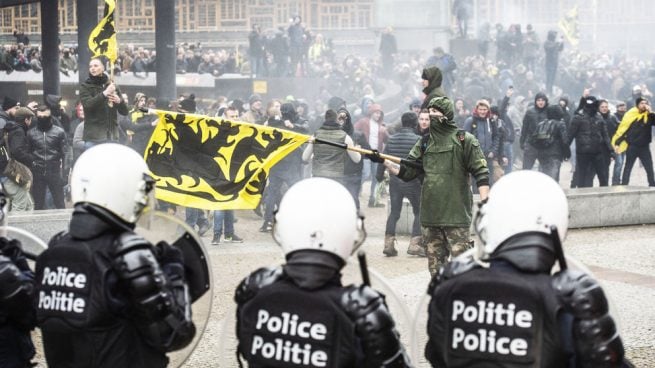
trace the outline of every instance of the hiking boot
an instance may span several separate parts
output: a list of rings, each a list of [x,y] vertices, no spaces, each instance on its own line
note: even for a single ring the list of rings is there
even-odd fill
[[[220,244],[220,240],[221,234],[215,233],[213,236],[211,243],[211,245],[218,245]]]
[[[238,235],[233,235],[231,236],[226,236],[223,240],[227,243],[243,243],[243,239],[237,236]]]
[[[396,239],[395,236],[391,235],[385,235],[385,239],[383,252],[386,256],[391,257],[397,256],[398,252],[395,248]]]
[[[415,256],[424,257],[426,257],[426,249],[423,247],[422,242],[422,237],[420,236],[416,236],[411,238],[410,243],[407,250],[407,254]]]

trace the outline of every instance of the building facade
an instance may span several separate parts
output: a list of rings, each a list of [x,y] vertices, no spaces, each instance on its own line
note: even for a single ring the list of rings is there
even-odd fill
[[[365,29],[373,26],[374,8],[375,0],[176,0],[176,32],[203,32],[210,31],[227,32],[234,31],[238,32],[249,31],[253,24],[258,24],[265,30],[288,26],[290,18],[299,14],[307,26],[312,29],[326,30],[347,29]],[[115,15],[117,29],[123,32],[154,32],[154,24],[155,0],[118,0]],[[0,30],[2,34],[12,33],[15,28],[30,33],[40,33],[40,6],[37,2],[28,4],[0,9]],[[77,29],[76,8],[77,0],[58,0],[59,6],[60,32],[64,34],[75,33]],[[99,18],[103,13],[104,0],[98,0]]]

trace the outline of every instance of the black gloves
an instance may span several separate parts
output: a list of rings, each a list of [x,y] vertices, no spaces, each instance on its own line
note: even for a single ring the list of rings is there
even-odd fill
[[[377,163],[382,163],[386,160],[380,156],[379,151],[375,150],[372,150],[372,153],[367,154],[363,155],[371,161]]]
[[[5,237],[0,237],[0,253],[5,256],[9,258],[21,271],[28,271],[30,270],[25,257],[22,249],[22,245],[20,241],[16,239],[9,239]]]
[[[160,241],[155,247],[156,251],[156,257],[165,273],[170,276],[175,276],[184,277],[184,266],[183,255],[180,249],[171,245],[164,241]]]

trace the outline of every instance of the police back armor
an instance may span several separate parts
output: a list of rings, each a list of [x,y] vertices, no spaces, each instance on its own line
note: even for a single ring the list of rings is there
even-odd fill
[[[461,262],[457,260],[444,268],[434,279],[428,292],[432,297],[429,308],[428,330],[429,340],[424,354],[434,367],[488,367],[492,365],[501,367],[566,367],[568,356],[561,346],[558,313],[562,308],[556,293],[551,286],[551,276],[544,274],[533,274],[521,273],[510,268],[480,268],[471,261]]]
[[[165,324],[186,325],[185,317],[173,312],[180,305],[169,282],[170,277],[164,274],[154,254],[154,247],[135,234],[107,231],[91,239],[75,239],[68,233],[59,234],[50,241],[49,248],[38,257],[36,270],[37,290],[37,318],[43,334],[44,349],[48,365],[52,367],[73,365],[79,367],[165,367],[168,362],[165,352],[173,349],[170,344],[180,344],[172,339],[177,335],[158,323],[165,315]]]
[[[305,290],[296,286],[281,268],[264,268],[254,272],[240,283],[235,294],[235,300],[238,304],[237,317],[238,354],[247,360],[250,367],[408,367],[409,363],[382,295],[367,286],[342,286],[331,282],[316,290]]]

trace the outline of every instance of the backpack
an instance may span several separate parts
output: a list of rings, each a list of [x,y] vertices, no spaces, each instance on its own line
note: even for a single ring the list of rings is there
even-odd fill
[[[547,119],[541,121],[536,125],[535,129],[529,138],[528,142],[533,146],[538,149],[544,149],[548,148],[554,144],[555,140],[555,129],[557,124],[557,120]]]

